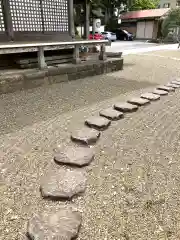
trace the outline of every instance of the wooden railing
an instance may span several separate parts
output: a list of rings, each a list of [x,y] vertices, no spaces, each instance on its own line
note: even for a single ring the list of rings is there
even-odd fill
[[[47,67],[46,61],[45,60],[44,51],[48,50],[49,47],[58,47],[67,48],[71,47],[74,49],[73,58],[73,63],[78,64],[81,62],[79,54],[81,45],[82,46],[93,46],[100,45],[99,59],[102,60],[106,60],[106,50],[105,46],[110,44],[108,40],[83,40],[85,41],[80,41],[60,42],[51,42],[21,43],[17,43],[1,44],[0,47],[0,54],[7,54],[25,52],[37,52],[38,61],[38,65],[40,69],[43,69]]]

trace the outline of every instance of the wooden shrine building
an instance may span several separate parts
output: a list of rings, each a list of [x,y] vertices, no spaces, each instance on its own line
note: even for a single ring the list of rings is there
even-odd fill
[[[85,46],[100,44],[102,44],[102,54],[104,51],[104,44],[107,44],[106,41],[95,41],[89,40],[81,41],[83,40],[76,41],[75,38],[74,15],[74,4],[77,0],[0,0],[0,68],[10,66],[24,68],[30,68],[38,66],[40,69],[45,68],[49,65],[71,62],[80,63],[79,52],[81,45]],[[86,14],[85,13],[86,38],[88,38],[89,28],[89,0],[79,0],[84,6]],[[10,53],[12,57],[8,57]]]
[[[74,35],[74,30],[73,26],[74,22],[73,17],[73,0],[1,0],[0,11],[0,42],[15,41],[51,41],[64,41],[71,40]]]

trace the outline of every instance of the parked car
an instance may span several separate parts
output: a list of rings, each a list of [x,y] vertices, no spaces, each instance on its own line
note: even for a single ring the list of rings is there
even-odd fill
[[[127,31],[126,30],[118,29],[117,28],[116,33],[117,39],[120,40],[132,41],[133,39],[133,35]]]
[[[111,32],[107,31],[106,32],[102,32],[102,34],[104,37],[104,39],[111,41],[116,41],[117,40],[116,33]]]
[[[104,37],[101,33],[95,32],[93,35],[93,32],[90,32],[89,37],[90,40],[94,39],[95,40],[103,40],[104,38]]]

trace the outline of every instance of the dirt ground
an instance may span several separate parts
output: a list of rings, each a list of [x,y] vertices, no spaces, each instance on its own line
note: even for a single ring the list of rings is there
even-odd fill
[[[0,118],[1,122],[0,131],[0,164],[1,168],[0,181],[0,239],[5,240],[16,239],[25,240],[26,224],[34,212],[49,212],[66,203],[46,201],[41,198],[39,191],[39,183],[42,176],[52,163],[53,153],[54,148],[60,145],[71,145],[69,136],[71,131],[83,125],[84,118],[93,115],[97,115],[99,111],[119,101],[128,99],[133,96],[138,96],[142,93],[153,89],[156,85],[166,83],[174,77],[179,77],[179,61],[175,51],[160,51],[152,53],[126,56],[124,70],[119,72],[70,82],[0,96]],[[72,200],[83,213],[83,223],[78,239],[85,240],[164,240],[175,240],[180,239],[180,210],[179,206],[180,192],[179,184],[180,176],[179,172],[180,168],[179,158],[180,154],[180,121],[179,106],[180,90],[176,90],[176,92],[164,97],[160,100],[140,109],[135,113],[130,114],[120,121],[112,123],[109,129],[104,132],[95,147],[96,156],[94,162],[87,168],[88,174],[88,185],[86,193],[82,196]]]

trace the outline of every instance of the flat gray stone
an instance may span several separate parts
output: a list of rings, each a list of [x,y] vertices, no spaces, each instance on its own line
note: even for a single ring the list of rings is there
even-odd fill
[[[151,101],[155,101],[160,99],[160,96],[156,94],[150,93],[145,93],[141,95],[141,98],[147,99]]]
[[[84,166],[89,164],[94,158],[94,152],[92,148],[84,147],[72,147],[68,146],[61,150],[56,154],[54,158],[55,162],[59,163],[60,164],[74,165],[79,166]]]
[[[138,106],[125,102],[119,102],[121,103],[116,103],[114,106],[115,109],[119,111],[126,112],[133,112],[138,110]]]
[[[179,85],[177,84],[169,83],[165,86],[171,87],[175,89],[180,88],[180,83]]]
[[[171,87],[165,86],[158,86],[157,89],[163,90],[168,92],[172,92],[176,90],[175,89]]]
[[[100,136],[100,132],[94,129],[89,129],[91,128],[84,127],[84,128],[77,130],[74,131],[71,135],[71,139],[76,142],[79,142],[84,144],[88,144],[88,145],[96,143]]]
[[[91,117],[85,121],[85,124],[90,127],[93,128],[100,130],[104,130],[108,128],[111,123],[111,121],[103,117],[98,116],[96,117],[97,116],[93,116]]]
[[[161,96],[165,95],[168,95],[168,92],[163,90],[156,89],[151,93],[156,94]]]
[[[127,102],[131,104],[134,104],[138,106],[142,106],[146,105],[150,103],[150,100],[141,98],[133,98],[127,101]]]
[[[180,82],[180,78],[175,78],[174,81]]]
[[[118,120],[122,118],[123,118],[124,114],[122,112],[118,111],[116,111],[116,110],[112,108],[108,108],[108,109],[103,110],[99,113],[100,115],[101,116],[106,118],[110,120],[114,120],[112,121]]]
[[[29,221],[27,227],[27,233],[28,237],[32,240],[51,240],[55,239],[64,240],[70,240],[75,238],[78,234],[81,225],[82,219],[81,213],[74,209],[69,207],[64,207],[64,210],[63,208],[57,212],[55,213],[48,214],[42,213],[38,215],[34,215]]]
[[[60,199],[70,199],[75,195],[77,195],[84,192],[86,188],[86,181],[87,179],[85,170],[74,169],[68,170],[70,169],[59,168],[57,167],[44,176],[41,182],[40,189],[41,193],[44,198],[48,198],[57,200]]]
[[[172,81],[171,83],[173,84],[180,85],[180,81]]]

